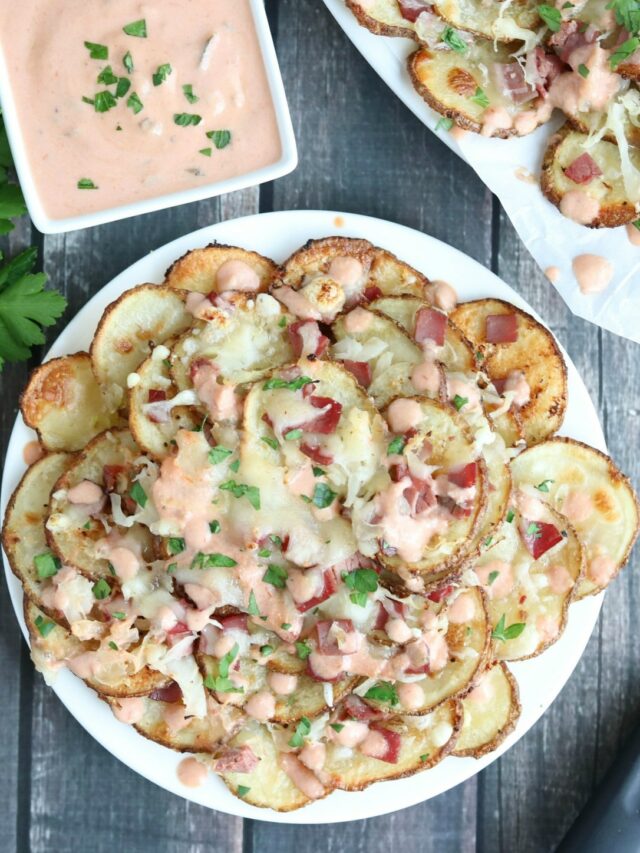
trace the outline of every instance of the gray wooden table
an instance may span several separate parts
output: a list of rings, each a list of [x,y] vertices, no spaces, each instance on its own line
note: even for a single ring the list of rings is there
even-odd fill
[[[293,850],[421,853],[477,850],[525,853],[552,850],[588,797],[640,713],[640,630],[640,584],[636,560],[613,585],[584,657],[550,711],[510,752],[474,779],[433,800],[387,817],[325,827],[286,827],[228,817],[181,800],[135,775],[92,741],[35,674],[3,586],[0,604],[0,716],[5,728],[0,744],[0,853],[113,853],[201,853],[272,853]],[[356,53],[318,0],[282,0],[268,3],[300,150],[298,171],[270,186],[69,235],[42,238],[25,220],[0,247],[14,251],[35,240],[49,278],[69,299],[66,321],[113,276],[147,252],[184,233],[219,220],[256,212],[296,208],[336,208],[391,219],[427,232],[468,253],[514,286],[545,318],[573,358],[598,407],[612,455],[640,486],[640,348],[573,317],[527,254],[496,201],[474,174],[406,110]],[[0,377],[3,403],[0,418],[4,451],[17,409],[18,393],[41,354],[36,352],[32,365],[7,366]]]

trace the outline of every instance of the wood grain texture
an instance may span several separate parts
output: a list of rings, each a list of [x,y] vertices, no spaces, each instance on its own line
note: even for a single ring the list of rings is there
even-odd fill
[[[0,852],[13,853],[85,853],[90,830],[91,850],[133,853],[279,853],[302,849],[322,853],[382,853],[391,849],[408,853],[535,852],[553,850],[611,761],[625,733],[633,726],[640,712],[640,637],[635,627],[640,598],[637,557],[608,593],[600,621],[578,668],[548,713],[512,750],[477,777],[434,800],[383,818],[322,827],[283,827],[270,823],[235,819],[189,804],[144,781],[110,756],[84,732],[33,672],[25,645],[21,643],[5,590],[0,602],[0,706],[9,736],[0,745],[1,775]],[[508,221],[479,179],[403,107],[356,52],[318,0],[267,0],[299,145],[300,165],[294,174],[262,188],[64,236],[46,237],[31,233],[26,219],[0,246],[14,252],[34,239],[41,245],[44,269],[70,300],[64,323],[107,281],[145,253],[189,231],[223,219],[272,209],[331,208],[384,217],[417,228],[455,245],[498,273],[540,312],[572,356],[598,406],[613,457],[640,484],[640,360],[638,347],[573,317],[522,246]],[[0,415],[3,454],[17,408],[17,397],[31,365],[8,366],[0,376],[5,404]]]

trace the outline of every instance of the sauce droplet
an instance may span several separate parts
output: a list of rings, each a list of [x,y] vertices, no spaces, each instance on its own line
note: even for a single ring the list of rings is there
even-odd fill
[[[177,775],[180,782],[185,786],[194,788],[202,786],[206,780],[208,775],[208,769],[196,759],[197,758],[189,757],[182,760],[177,767]]]
[[[583,254],[575,257],[572,264],[574,275],[582,293],[586,295],[590,295],[602,292],[609,284],[613,276],[614,269],[612,264],[606,259],[596,254]]]
[[[560,278],[561,273],[558,267],[554,266],[550,266],[545,269],[545,275],[552,284],[557,284]]]
[[[23,459],[26,465],[31,466],[41,458],[44,456],[44,450],[38,440],[32,440],[25,445],[23,449]]]

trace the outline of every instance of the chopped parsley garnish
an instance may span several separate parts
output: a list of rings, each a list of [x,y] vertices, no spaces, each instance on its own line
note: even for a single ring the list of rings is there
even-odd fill
[[[94,597],[98,600],[102,600],[107,598],[111,593],[111,588],[108,582],[104,578],[100,578],[93,586],[93,593]]]
[[[281,548],[283,543],[282,544],[282,539],[278,536],[274,534],[270,534],[269,537],[270,541],[277,547]]]
[[[543,481],[539,484],[534,487],[539,491],[545,493],[549,493],[549,485],[555,482],[553,479],[548,479]]]
[[[198,552],[193,559],[190,568],[195,569],[204,569],[222,567],[233,567],[237,566],[237,561],[226,555],[219,553],[205,554]]]
[[[225,148],[231,143],[231,132],[228,130],[214,130],[206,133],[206,136],[212,141],[216,148],[220,150]]]
[[[402,453],[404,449],[406,444],[406,439],[402,436],[397,436],[390,442],[387,448],[387,455],[398,455]]]
[[[274,650],[274,647],[268,644],[266,644],[260,647],[260,651],[261,655],[266,656],[273,654]]]
[[[287,631],[291,629],[291,623],[281,623],[281,629]]]
[[[441,41],[445,43],[449,47],[456,52],[463,53],[467,50],[467,44],[455,30],[448,25],[443,31],[440,37]]]
[[[238,796],[243,797],[250,792],[251,788],[247,786],[243,785],[238,785],[237,790]]]
[[[143,508],[147,505],[148,498],[146,493],[139,481],[135,481],[132,485],[128,495],[141,507]]]
[[[119,77],[117,83],[115,95],[117,99],[121,98],[125,96],[129,90],[131,86],[131,82],[125,77]]]
[[[208,454],[208,458],[210,463],[215,465],[220,463],[230,456],[234,452],[220,445],[217,445],[211,449]]]
[[[623,62],[631,56],[640,46],[640,38],[634,36],[618,46],[610,58],[610,67],[614,70]]]
[[[258,552],[258,556],[262,558],[267,558],[271,556],[271,551],[267,549],[260,549]]]
[[[202,120],[201,116],[197,114],[183,113],[175,113],[173,116],[174,123],[179,126],[185,127],[190,126],[196,126],[200,124]]]
[[[302,641],[296,641],[295,646],[298,657],[302,660],[306,660],[310,655],[312,653],[312,649],[308,642],[306,640]]]
[[[274,450],[278,450],[279,445],[276,439],[272,437],[266,436],[262,436],[261,440]]]
[[[489,105],[489,99],[483,89],[479,87],[477,87],[474,95],[469,99],[473,102],[477,104],[481,107],[486,109]]]
[[[311,724],[308,718],[303,716],[299,721],[295,732],[288,742],[291,747],[295,748],[299,748],[303,746],[304,738],[308,736],[311,730]]]
[[[261,616],[254,593],[252,589],[249,596],[248,607],[248,611],[250,615],[255,616]]]
[[[589,75],[590,71],[588,67],[585,64],[581,63],[578,67],[578,72],[582,77],[586,79]]]
[[[224,655],[220,660],[218,667],[219,674],[223,677],[227,677],[229,673],[229,668],[239,653],[239,645],[236,643],[227,654]]]
[[[108,562],[108,569],[111,575],[115,577],[116,575],[116,573],[115,568],[111,562]]]
[[[538,14],[543,21],[552,32],[558,32],[560,29],[562,21],[562,16],[560,10],[553,6],[542,4],[537,7]]]
[[[396,705],[399,701],[397,692],[395,686],[389,682],[381,681],[374,685],[364,694],[364,698]]]
[[[171,562],[167,567],[167,573],[171,574],[175,572],[177,570],[178,566],[176,562]]]
[[[58,572],[61,567],[61,560],[49,551],[35,556],[34,563],[39,578],[44,579],[54,576]]]
[[[428,753],[420,755],[420,758],[421,762],[424,762],[428,760],[429,756],[429,754]]]
[[[114,73],[111,66],[109,64],[100,72],[97,78],[97,82],[108,86],[110,85],[117,84],[118,78]]]
[[[168,546],[169,552],[173,555],[177,555],[185,550],[185,542],[184,538],[178,537],[170,537],[168,540]]]
[[[452,119],[447,117],[442,116],[436,124],[435,129],[436,133],[439,130],[450,131],[454,123]]]
[[[283,328],[287,326],[287,319],[285,316],[281,317],[278,323],[279,328]]]
[[[133,37],[146,38],[147,34],[146,19],[141,19],[123,26],[124,33]]]
[[[117,101],[114,95],[109,90],[105,90],[100,92],[96,93],[94,100],[94,108],[96,112],[106,112],[113,108],[117,105]]]
[[[333,730],[339,733],[344,728],[344,724],[336,723],[331,723],[330,726]]]
[[[108,47],[106,45],[85,41],[84,45],[89,51],[90,58],[100,60],[104,60],[108,59],[109,51]]]
[[[199,153],[207,157],[211,157],[212,153],[212,149],[210,148],[202,148],[204,149],[199,149]]]
[[[363,607],[367,605],[368,594],[376,591],[378,587],[378,575],[373,569],[361,568],[348,573],[343,573],[342,578],[348,588],[353,591],[350,595],[350,599],[353,603]]]
[[[458,412],[466,405],[469,403],[469,399],[456,394],[453,399],[454,406]]]
[[[267,380],[263,386],[263,390],[283,389],[295,391],[299,390],[306,385],[311,383],[313,380],[307,376],[302,376],[290,381],[277,377]]]
[[[289,441],[293,441],[297,440],[302,437],[303,433],[302,429],[294,429],[284,434],[285,440]]]
[[[138,114],[144,107],[143,103],[139,97],[136,92],[132,92],[127,100],[126,105],[135,113],[133,114]]]
[[[277,588],[282,589],[286,588],[286,581],[288,577],[288,571],[283,567],[276,564],[269,564],[267,569],[263,576],[262,580],[266,583],[268,583]]]
[[[260,496],[260,492],[257,487],[239,483],[234,480],[228,480],[219,486],[220,490],[225,491],[229,491],[237,498],[246,497],[252,507],[256,510],[260,510],[261,506]]]
[[[91,528],[91,523],[92,522],[88,521],[83,525],[83,529],[88,530],[92,529]]]
[[[203,682],[205,687],[215,692],[222,693],[244,693],[244,688],[235,686],[229,677],[215,676],[207,675]]]
[[[183,84],[182,89],[184,94],[189,103],[193,104],[199,101],[199,97],[194,94],[192,84]]]
[[[515,512],[513,509],[509,509],[507,513],[506,518],[507,523],[512,523],[515,517]]]
[[[506,618],[504,612],[491,634],[492,638],[503,642],[508,640],[515,639],[520,636],[526,627],[526,623],[514,623],[507,627],[505,627]]]
[[[314,505],[320,509],[330,506],[336,497],[336,493],[330,489],[330,487],[325,483],[316,483],[314,489],[312,501]]]
[[[608,9],[613,9],[615,13],[616,22],[623,27],[631,34],[637,34],[640,30],[640,3],[636,0],[613,0],[605,7]]]
[[[492,585],[498,577],[499,575],[499,571],[493,571],[489,574],[488,579],[488,585]]]
[[[88,178],[80,178],[77,183],[77,188],[80,189],[99,189],[95,184],[92,179]]]
[[[43,638],[46,638],[48,635],[56,626],[54,622],[50,620],[46,619],[41,615],[37,615],[35,619],[35,624],[39,632]]]
[[[130,74],[134,71],[134,63],[131,54],[128,50],[123,59],[123,64],[127,72]]]
[[[324,476],[326,472],[321,468],[317,466],[312,466],[312,472],[314,476],[315,477],[319,477]]]
[[[121,621],[125,619],[126,618],[126,614],[124,612],[120,611],[116,611],[111,614],[113,618],[114,618]]]
[[[116,651],[119,649],[118,648],[117,644],[113,641],[109,641],[108,645],[112,650]]]
[[[493,536],[489,536],[483,543],[485,547],[489,547],[491,544],[493,540]]]
[[[541,534],[539,525],[535,522],[531,522],[528,526],[526,532],[527,536],[533,536],[539,538]]]
[[[221,526],[219,521],[218,520],[214,520],[209,523],[209,527],[210,531],[212,534],[216,534],[220,533],[221,529]]]
[[[166,64],[161,64],[153,74],[152,77],[153,85],[156,87],[161,85],[172,73],[172,66],[168,63],[164,63]]]

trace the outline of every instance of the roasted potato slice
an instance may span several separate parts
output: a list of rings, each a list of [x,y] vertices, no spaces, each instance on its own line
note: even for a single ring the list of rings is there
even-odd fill
[[[388,251],[377,248],[369,275],[369,285],[379,290],[381,296],[394,296],[409,295],[429,302],[430,282],[428,278],[420,272]]]
[[[511,373],[521,372],[528,385],[530,400],[515,412],[511,409],[506,415],[519,415],[524,439],[529,446],[544,440],[556,432],[562,426],[567,402],[567,374],[564,359],[551,332],[526,313],[507,302],[495,299],[482,299],[460,304],[452,314],[452,319],[484,357],[482,361],[483,368],[492,381],[506,381]],[[489,319],[503,315],[516,316],[517,338],[515,342],[491,343],[486,340]]]
[[[128,430],[115,430],[106,432],[92,440],[83,452],[76,457],[55,485],[51,498],[46,528],[47,542],[64,564],[73,567],[91,579],[113,578],[108,560],[96,553],[96,542],[104,536],[102,525],[90,519],[85,506],[71,504],[66,497],[67,491],[86,479],[104,488],[104,466],[124,466],[132,464],[140,452]],[[137,523],[132,525],[127,533],[131,544],[151,559],[152,537],[147,527]]]
[[[260,280],[259,291],[267,290],[279,269],[275,262],[255,252],[221,244],[212,244],[204,248],[192,250],[173,263],[166,272],[164,284],[171,288],[198,292],[206,294],[219,291],[218,273],[224,264],[239,262],[248,266],[257,274]]]
[[[128,390],[129,425],[132,436],[142,451],[157,459],[165,457],[171,451],[171,443],[179,429],[192,429],[202,422],[203,416],[200,411],[193,406],[194,400],[199,404],[194,391],[188,389],[179,395],[170,375],[169,349],[163,345],[156,346],[152,353],[137,369],[138,382]],[[170,347],[172,342],[168,341]]]
[[[531,38],[533,32],[526,33],[522,30],[536,31],[540,24],[540,19],[537,10],[537,5],[529,0],[516,0],[506,5],[501,2],[493,2],[487,3],[482,0],[436,0],[433,11],[453,27],[473,33],[486,39],[502,42]]]
[[[519,511],[513,509],[493,539],[487,541],[484,551],[471,570],[487,594],[495,657],[502,660],[517,660],[536,656],[558,640],[566,625],[569,605],[584,574],[584,551],[575,530],[564,517],[546,505],[536,504],[535,511],[518,500]]]
[[[118,415],[108,410],[93,372],[91,358],[86,352],[80,352],[76,354],[50,360],[34,370],[20,399],[20,407],[25,423],[36,430],[41,443],[48,450],[76,451],[82,449],[97,434],[120,423]]]
[[[619,148],[615,142],[603,140],[589,146],[587,135],[573,129],[567,123],[551,138],[544,155],[541,176],[541,188],[546,197],[562,212],[570,192],[578,199],[583,199],[582,205],[588,200],[595,200],[599,206],[599,211],[593,219],[585,224],[592,228],[612,228],[634,221],[638,216],[636,205],[640,199],[630,197],[625,186]],[[588,184],[577,184],[566,175],[565,170],[586,151],[594,161],[603,174],[590,180]],[[629,156],[636,169],[640,169],[640,151],[634,147],[629,147]]]
[[[46,579],[40,576],[34,558],[49,552],[45,531],[45,520],[48,514],[50,494],[54,485],[63,474],[72,458],[68,453],[52,453],[43,457],[28,468],[11,498],[5,516],[2,537],[3,545],[13,572],[21,581],[25,593],[29,599],[44,610],[41,592]]]
[[[350,0],[346,0],[346,4],[361,25],[365,27],[375,34],[387,36],[397,36],[411,38],[415,37],[415,24],[402,16],[398,0]]]
[[[566,516],[574,527],[586,550],[586,575],[578,586],[577,597],[598,593],[608,585],[626,562],[638,534],[639,512],[637,497],[628,479],[621,473],[608,456],[580,442],[565,437],[556,437],[523,452],[510,463],[514,487],[523,491],[526,495],[548,503]]]
[[[451,320],[445,317],[444,345],[435,350],[438,359],[448,370],[464,372],[476,370],[475,354],[473,346]],[[420,310],[426,308],[439,314],[443,314],[422,300],[408,295],[397,297],[383,297],[370,303],[370,308],[384,314],[397,322],[408,333],[415,338],[416,318]]]
[[[106,308],[96,330],[90,350],[93,368],[109,407],[115,410],[123,404],[128,378],[148,356],[153,346],[181,333],[191,325],[193,317],[186,309],[184,299],[185,295],[167,286],[144,284],[128,290]]]
[[[463,724],[452,754],[459,757],[472,757],[479,758],[497,748],[514,729],[520,716],[521,709],[517,682],[504,662],[497,662],[487,669],[472,692],[462,700],[463,714]]]
[[[335,787],[343,790],[354,791],[362,790],[375,782],[406,777],[434,766],[453,750],[462,722],[462,712],[457,702],[449,701],[440,705],[426,716],[394,718],[376,725],[377,730],[387,730],[400,737],[400,746],[396,761],[392,763],[367,756],[358,751],[347,750],[337,745],[328,744],[326,761],[323,770],[327,773]]]
[[[516,134],[531,133],[544,119],[542,114],[535,113],[538,98],[522,104],[516,104],[503,94],[501,88],[491,76],[488,70],[497,64],[509,64],[514,61],[511,55],[513,49],[501,44],[495,51],[492,42],[477,40],[462,53],[454,50],[433,50],[422,47],[409,57],[408,68],[414,87],[429,106],[442,115],[451,119],[464,129],[494,137],[507,138]],[[505,110],[510,119],[510,126],[505,126]],[[517,121],[523,113],[528,113],[524,120]]]
[[[320,275],[332,278],[343,286],[346,295],[352,297],[362,290],[376,253],[376,248],[366,240],[335,236],[314,240],[310,240],[284,262],[281,283],[297,290],[306,285],[308,279]],[[348,258],[348,270],[351,274],[348,279],[344,278],[344,271],[339,269]]]

